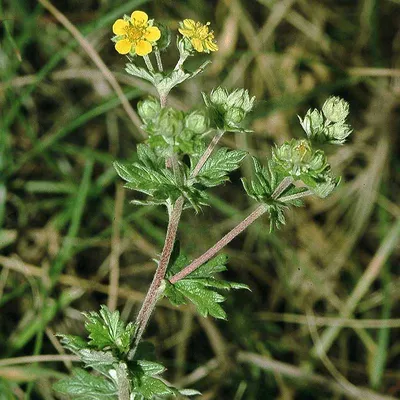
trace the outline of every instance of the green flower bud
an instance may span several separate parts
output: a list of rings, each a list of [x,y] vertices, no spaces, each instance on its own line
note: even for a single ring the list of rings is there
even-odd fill
[[[273,162],[284,171],[283,172],[296,178],[303,177],[303,175],[308,174],[313,177],[317,176],[327,168],[328,166],[325,154],[322,151],[318,150],[314,152],[311,147],[310,143],[306,140],[297,140],[293,139],[289,142],[285,142],[281,147],[276,147],[273,151]]]
[[[153,97],[149,97],[149,98],[139,102],[137,108],[138,108],[138,112],[140,116],[145,123],[152,121],[157,117],[160,112],[161,108],[159,101],[155,98]]]
[[[290,147],[291,153],[291,160],[292,160],[294,164],[306,163],[310,161],[312,153],[311,147],[308,141],[304,140],[300,140],[293,142],[291,148]]]
[[[225,89],[220,87],[216,87],[218,88],[212,90],[209,96],[209,101],[215,105],[223,105],[226,103],[228,96],[228,91]]]
[[[208,127],[208,120],[204,113],[200,111],[194,111],[186,116],[185,119],[185,127],[190,130],[197,134],[201,134],[207,131]]]
[[[192,55],[194,52],[195,51],[190,41],[187,37],[178,37],[177,40],[177,47],[179,52],[181,56],[185,54],[187,56]]]
[[[350,126],[342,122],[339,122],[332,125],[331,125],[326,128],[326,136],[330,143],[337,144],[343,144],[348,136],[352,133],[352,130]]]
[[[228,109],[232,107],[238,108],[242,108],[243,104],[244,101],[243,96],[246,91],[243,89],[237,89],[230,93],[229,95],[226,102],[226,108]]]
[[[324,152],[320,150],[318,150],[313,153],[311,160],[310,158],[309,165],[310,171],[318,173],[323,171],[328,165],[326,156]]]
[[[184,117],[182,112],[171,108],[163,108],[161,111],[158,123],[157,129],[157,133],[165,137],[171,137],[175,136],[179,134],[183,128],[183,119]]]
[[[339,97],[332,96],[326,100],[322,108],[324,114],[327,119],[333,122],[339,122],[345,120],[349,113],[349,104],[344,100]]]
[[[242,122],[246,115],[246,114],[241,108],[231,107],[233,108],[229,108],[225,114],[225,123],[229,126],[234,126]]]
[[[247,113],[251,111],[253,107],[255,99],[255,97],[250,98],[248,91],[244,89],[236,89],[230,94],[229,95],[226,102],[226,108],[228,109],[232,107],[238,108],[242,109],[245,113]]]
[[[316,109],[313,110],[309,109],[303,120],[299,116],[300,123],[309,138],[314,138],[321,134],[323,130],[324,126],[324,119],[322,113]]]

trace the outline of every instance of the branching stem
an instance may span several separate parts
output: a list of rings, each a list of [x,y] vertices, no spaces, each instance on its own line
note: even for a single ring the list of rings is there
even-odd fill
[[[228,244],[237,236],[252,224],[256,220],[267,211],[267,207],[263,204],[258,207],[247,217],[229,232],[213,246],[202,255],[195,260],[190,264],[178,273],[173,276],[169,281],[173,284],[184,278],[195,270],[209,260]]]
[[[175,241],[178,226],[183,208],[184,200],[183,195],[177,199],[177,200],[172,210],[169,220],[165,241],[158,265],[156,272],[136,320],[137,325],[137,329],[132,348],[128,355],[128,359],[132,360],[138,345],[157,302],[159,295],[159,290],[165,275],[166,271]]]
[[[161,294],[160,290],[163,282],[175,241],[178,227],[184,203],[184,197],[180,196],[175,203],[169,215],[169,221],[165,240],[158,266],[149,289],[143,302],[142,306],[136,319],[137,328],[131,349],[128,354],[128,360],[132,360],[135,354],[138,345],[142,337],[152,313]],[[204,165],[218,142],[223,135],[224,131],[219,131],[210,144],[198,162],[192,174],[192,178],[196,176]],[[172,155],[168,160],[175,174],[180,174],[178,162],[176,155]]]
[[[189,55],[190,54],[185,52],[180,54],[180,57],[174,69],[174,71],[175,71],[181,68],[184,63],[188,57]]]
[[[196,259],[190,264],[178,273],[173,276],[169,281],[173,284],[184,278],[212,258],[223,248],[233,240],[237,236],[250,226],[255,221],[267,211],[267,207],[263,204],[262,204],[248,216],[229,232],[213,246],[202,255]],[[276,199],[282,193],[293,183],[293,179],[288,177],[283,179],[273,193],[272,198]]]

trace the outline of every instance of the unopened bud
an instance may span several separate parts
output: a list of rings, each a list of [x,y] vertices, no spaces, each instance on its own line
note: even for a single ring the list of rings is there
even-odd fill
[[[339,122],[345,120],[349,113],[349,104],[344,100],[339,97],[332,96],[326,100],[322,108],[324,114],[327,119],[333,122]]]

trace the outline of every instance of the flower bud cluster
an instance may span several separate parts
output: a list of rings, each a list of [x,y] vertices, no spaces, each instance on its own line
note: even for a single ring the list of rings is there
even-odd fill
[[[346,141],[347,137],[352,133],[351,127],[346,123],[346,119],[349,113],[349,104],[344,100],[338,97],[332,96],[326,100],[322,108],[322,112],[316,109],[308,111],[303,119],[299,118],[302,127],[310,140],[314,140],[321,143],[342,144]]]
[[[158,100],[154,97],[151,97],[138,103],[138,112],[144,123],[142,127],[149,135],[149,143],[152,147],[167,150],[172,148],[188,154],[194,154],[202,145],[202,135],[208,131],[209,127],[208,119],[204,112],[198,110],[187,113],[168,107],[162,109]]]
[[[272,164],[283,174],[291,177],[295,180],[301,180],[305,184],[317,195],[321,197],[325,197],[338,185],[338,179],[333,176],[325,154],[322,150],[313,150],[309,141],[302,139],[292,139],[292,140],[274,148],[272,152]]]
[[[255,101],[255,97],[250,97],[248,91],[244,89],[236,89],[230,93],[226,88],[217,87],[208,95],[203,92],[203,97],[210,114],[211,123],[217,128],[229,131],[243,131],[241,124],[247,115],[252,110]]]

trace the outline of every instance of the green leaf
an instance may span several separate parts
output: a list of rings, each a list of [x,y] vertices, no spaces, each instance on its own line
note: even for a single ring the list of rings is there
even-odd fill
[[[204,264],[187,276],[174,284],[172,284],[167,280],[164,294],[170,301],[173,305],[178,306],[187,303],[186,298],[195,304],[199,313],[205,317],[209,315],[222,319],[226,319],[226,314],[220,305],[226,298],[214,290],[249,289],[248,285],[226,281],[214,278],[215,274],[226,270],[227,255],[221,254]],[[169,266],[167,270],[167,279],[180,271],[189,264],[188,258],[183,254],[179,252],[179,244],[177,244],[174,249]]]
[[[175,395],[175,390],[167,385],[159,379],[150,376],[144,375],[134,383],[133,393],[138,393],[146,399],[150,400],[155,397],[162,396]]]
[[[137,360],[127,364],[132,377],[133,387],[133,392],[143,396],[146,399],[153,399],[154,396],[161,396],[172,395],[176,393],[176,389],[167,385],[156,376],[165,371],[165,367],[158,363],[146,360]]]
[[[174,174],[171,170],[165,167],[165,159],[156,155],[156,153],[147,145],[138,145],[138,152],[139,162],[128,165],[114,162],[114,167],[121,178],[128,182],[125,187],[148,195],[150,198],[143,200],[134,200],[134,204],[155,205],[174,203],[181,194],[198,213],[201,206],[206,204],[206,195],[197,188],[188,183],[189,168],[182,163],[179,164],[183,178],[183,182],[178,178]]]
[[[128,65],[127,63],[125,70],[128,74],[141,78],[150,82],[154,84],[155,78],[155,76],[146,69],[141,67],[139,67],[131,63],[129,63]]]
[[[151,376],[163,373],[166,369],[163,365],[156,362],[144,360],[138,360],[137,362],[138,366],[142,369],[144,373]]]
[[[71,335],[57,334],[58,337],[61,337],[61,344],[68,350],[75,354],[78,354],[80,350],[87,348],[88,346],[87,341],[82,338],[78,336]]]
[[[258,202],[262,203],[266,206],[270,221],[270,232],[280,227],[285,224],[285,217],[284,212],[288,207],[288,205],[293,205],[298,206],[302,205],[302,201],[291,201],[283,203],[279,199],[280,197],[298,193],[305,190],[304,188],[298,188],[292,185],[290,186],[276,199],[272,197],[275,190],[279,185],[288,175],[284,173],[270,160],[265,168],[258,159],[252,157],[254,168],[254,174],[251,181],[245,178],[242,178],[242,183],[245,190],[248,195]]]
[[[226,264],[228,260],[228,256],[225,254],[220,254],[198,268],[189,275],[190,278],[197,277],[212,277],[215,273],[222,272],[227,270]]]
[[[225,297],[214,291],[208,289],[201,283],[197,282],[193,282],[189,279],[183,279],[174,284],[174,285],[178,291],[196,305],[198,311],[203,317],[207,317],[208,314],[216,318],[221,319],[227,319],[227,316],[225,312],[219,304],[225,300]]]
[[[104,366],[111,368],[114,363],[118,362],[111,352],[107,352],[87,349],[83,349],[78,352],[81,359],[85,366],[90,367],[96,369],[100,368],[102,373],[104,371]]]
[[[100,399],[108,400],[117,399],[117,390],[113,383],[102,377],[94,376],[82,369],[75,369],[73,372],[73,376],[59,381],[53,386],[56,391],[71,396],[76,399],[81,400],[102,400]]]
[[[240,167],[240,163],[247,154],[247,152],[240,150],[230,150],[226,148],[221,148],[211,155],[206,162],[199,173],[196,178],[197,181],[205,186],[210,187],[218,186],[228,180],[229,180],[229,173]],[[194,163],[192,163],[192,167],[194,168]]]
[[[92,340],[88,343],[100,350],[109,347],[118,349],[120,352],[125,353],[128,351],[135,328],[131,322],[126,327],[124,322],[120,319],[120,315],[118,311],[111,312],[106,306],[102,305],[101,308],[100,313],[94,312],[83,313],[87,319],[85,326],[89,333],[89,338]]]

